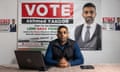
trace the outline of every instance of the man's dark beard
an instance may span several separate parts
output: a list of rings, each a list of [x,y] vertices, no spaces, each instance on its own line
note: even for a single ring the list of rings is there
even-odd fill
[[[94,18],[92,17],[87,17],[86,20],[87,25],[88,24],[92,24],[94,20]]]

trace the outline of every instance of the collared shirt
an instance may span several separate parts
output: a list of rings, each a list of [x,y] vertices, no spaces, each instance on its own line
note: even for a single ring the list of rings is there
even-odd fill
[[[90,33],[90,39],[92,37],[95,31],[96,27],[97,24],[95,23],[89,25],[90,27],[90,31],[89,29]],[[82,32],[82,39],[84,42],[85,38],[85,32],[86,34],[88,24],[84,23],[83,29]]]

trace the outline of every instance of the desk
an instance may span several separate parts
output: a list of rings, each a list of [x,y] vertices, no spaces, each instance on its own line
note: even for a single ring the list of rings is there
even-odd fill
[[[54,67],[51,68],[47,71],[44,72],[120,72],[120,64],[97,64],[92,66],[96,67],[94,68],[96,69],[88,70],[83,70],[79,68],[81,67],[77,66],[74,66],[66,68],[62,68]],[[0,65],[0,72],[39,72],[41,71],[31,70],[19,70],[17,65]],[[43,72],[42,70],[41,72]]]

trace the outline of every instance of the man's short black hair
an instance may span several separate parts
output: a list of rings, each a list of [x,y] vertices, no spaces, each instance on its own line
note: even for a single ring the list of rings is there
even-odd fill
[[[68,30],[67,26],[61,25],[63,26],[59,26],[57,30],[58,33],[60,29],[63,28],[65,28],[68,32]]]
[[[85,7],[92,7],[96,9],[96,6],[92,3],[87,3],[83,6],[83,10]]]

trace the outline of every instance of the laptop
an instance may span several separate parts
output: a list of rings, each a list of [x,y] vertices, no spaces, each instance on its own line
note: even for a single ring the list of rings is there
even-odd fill
[[[43,54],[39,51],[29,51],[25,50],[27,51],[23,50],[15,50],[15,55],[18,63],[19,69],[28,69],[35,70],[46,71],[47,69],[46,64],[45,66],[44,58]]]

